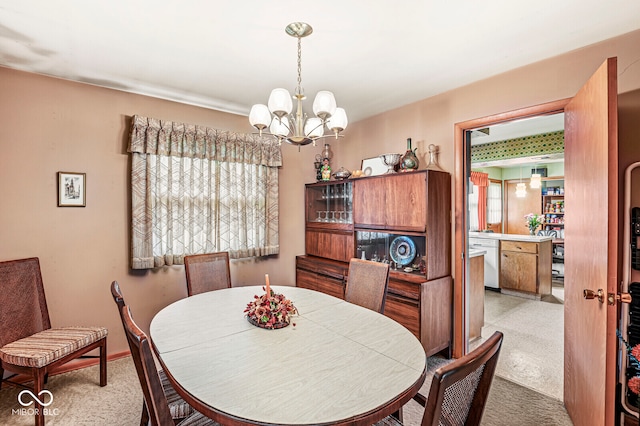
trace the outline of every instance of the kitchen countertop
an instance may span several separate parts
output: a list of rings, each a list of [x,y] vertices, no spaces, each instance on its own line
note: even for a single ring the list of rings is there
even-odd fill
[[[487,254],[486,250],[474,249],[469,249],[468,253],[468,257],[471,258],[479,256],[483,256]]]
[[[549,236],[537,236],[514,234],[493,233],[483,232],[469,232],[469,238],[479,238],[497,240],[517,241],[532,242],[538,242],[551,241],[554,239]]]

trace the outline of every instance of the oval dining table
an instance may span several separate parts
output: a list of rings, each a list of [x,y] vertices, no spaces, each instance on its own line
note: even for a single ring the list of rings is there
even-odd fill
[[[397,411],[416,394],[425,380],[426,370],[426,356],[422,346],[412,333],[395,321],[381,314],[323,293],[297,287],[271,286],[272,290],[290,299],[299,311],[287,327],[272,330],[255,327],[245,318],[244,309],[254,296],[264,294],[264,287],[254,286],[217,290],[185,298],[165,307],[151,321],[150,334],[156,355],[177,392],[197,410],[223,425],[326,425],[371,424]]]

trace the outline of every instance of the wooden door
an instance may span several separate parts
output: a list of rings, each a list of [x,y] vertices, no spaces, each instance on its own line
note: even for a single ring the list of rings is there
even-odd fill
[[[538,275],[537,260],[537,254],[523,253],[508,251],[502,251],[500,259],[500,288],[527,292],[533,294],[537,293],[537,279]]]
[[[385,225],[387,229],[400,229],[419,232],[424,232],[426,227],[427,215],[426,211],[427,205],[427,195],[426,191],[427,185],[427,173],[400,173],[394,176],[391,176],[386,179],[386,216]]]
[[[565,337],[564,402],[573,423],[577,425],[613,425],[615,416],[616,352],[616,306],[606,304],[606,293],[616,293],[618,278],[617,264],[618,212],[617,73],[617,58],[609,58],[595,73],[565,108],[565,212],[572,219],[565,224]],[[583,289],[597,290],[602,289],[605,293],[605,302],[583,299]]]
[[[385,224],[386,198],[384,179],[375,177],[360,179],[356,180],[353,185],[353,221],[356,226],[377,229],[383,229]]]

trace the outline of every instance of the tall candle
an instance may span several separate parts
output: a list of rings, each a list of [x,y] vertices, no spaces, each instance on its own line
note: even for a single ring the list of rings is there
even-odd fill
[[[269,279],[269,275],[267,274],[265,274],[266,287],[266,291],[267,297],[270,297],[271,295],[270,284]]]

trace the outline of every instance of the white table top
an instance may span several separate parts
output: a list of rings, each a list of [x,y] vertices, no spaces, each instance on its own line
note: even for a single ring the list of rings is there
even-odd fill
[[[150,334],[157,354],[164,368],[179,385],[178,393],[186,392],[203,405],[196,408],[223,424],[230,418],[241,423],[292,424],[331,424],[368,415],[372,423],[391,413],[389,404],[397,401],[396,408],[408,401],[425,381],[426,357],[421,344],[407,329],[391,319],[372,311],[325,294],[301,288],[272,286],[275,293],[282,293],[294,303],[301,315],[293,317],[292,324],[282,329],[266,330],[251,325],[244,316],[244,309],[256,294],[265,293],[260,286],[218,290],[182,299],[161,310],[152,320]]]

